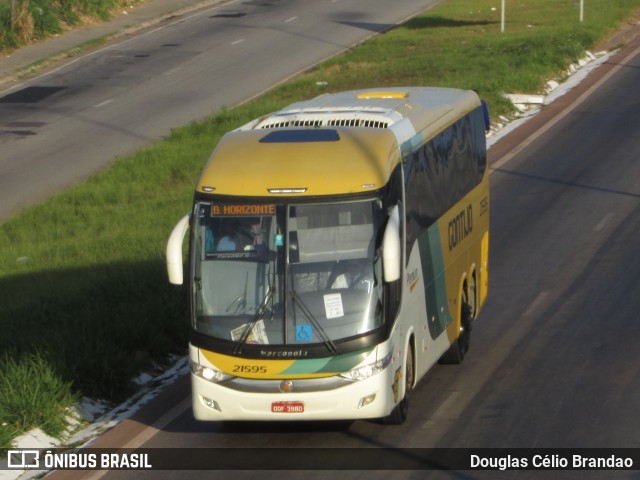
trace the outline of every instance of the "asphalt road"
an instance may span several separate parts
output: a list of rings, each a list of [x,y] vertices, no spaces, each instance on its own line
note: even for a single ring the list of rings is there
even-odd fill
[[[173,18],[134,37],[82,57],[62,68],[27,82],[0,98],[0,220],[96,172],[119,156],[127,154],[169,134],[170,130],[211,114],[224,106],[231,106],[255,96],[311,66],[435,4],[437,0],[394,0],[392,9],[387,0],[268,0],[262,1],[236,0],[183,17]]]
[[[640,48],[638,43],[595,73],[593,78],[491,149],[492,213],[489,299],[472,333],[472,347],[462,366],[435,366],[412,392],[409,421],[398,428],[371,422],[304,424],[245,424],[233,426],[195,422],[190,411],[188,382],[182,378],[155,403],[97,441],[95,447],[234,447],[246,449],[247,471],[214,471],[92,472],[90,478],[125,479],[138,478],[327,478],[338,473],[327,471],[262,471],[255,459],[256,448],[272,447],[294,457],[294,448],[362,447],[575,448],[640,447],[640,364],[638,360],[640,295],[640,161]],[[340,471],[341,478],[384,479],[446,478],[639,478],[636,472],[504,472],[436,472],[395,470],[389,471]],[[53,479],[83,478],[81,472],[58,472]],[[599,78],[599,88],[590,85]]]

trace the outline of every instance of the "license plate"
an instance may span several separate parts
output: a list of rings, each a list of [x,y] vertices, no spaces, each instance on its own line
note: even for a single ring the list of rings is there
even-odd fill
[[[273,402],[271,406],[271,411],[274,413],[304,413],[304,402],[297,402],[293,401],[291,402]]]

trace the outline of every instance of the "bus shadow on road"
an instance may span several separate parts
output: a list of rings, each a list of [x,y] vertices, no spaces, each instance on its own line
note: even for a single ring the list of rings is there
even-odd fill
[[[221,431],[225,433],[295,433],[308,432],[312,433],[317,432],[343,432],[349,430],[354,421],[315,421],[295,422],[287,421],[265,422],[240,422],[227,421],[222,423]]]

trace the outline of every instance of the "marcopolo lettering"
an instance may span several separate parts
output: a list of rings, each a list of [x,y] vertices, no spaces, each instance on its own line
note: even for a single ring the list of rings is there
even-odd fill
[[[304,350],[277,351],[261,350],[260,355],[267,358],[295,358],[306,357],[308,354],[308,352]]]
[[[448,244],[449,250],[451,250],[461,243],[473,230],[473,215],[472,206],[470,203],[466,208],[459,212],[448,224]]]

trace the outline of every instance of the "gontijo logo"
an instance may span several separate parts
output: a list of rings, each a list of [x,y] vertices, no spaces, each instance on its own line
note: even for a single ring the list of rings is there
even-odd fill
[[[473,231],[473,211],[472,206],[470,203],[466,208],[460,211],[448,224],[448,246],[450,251],[456,247],[461,242]]]

